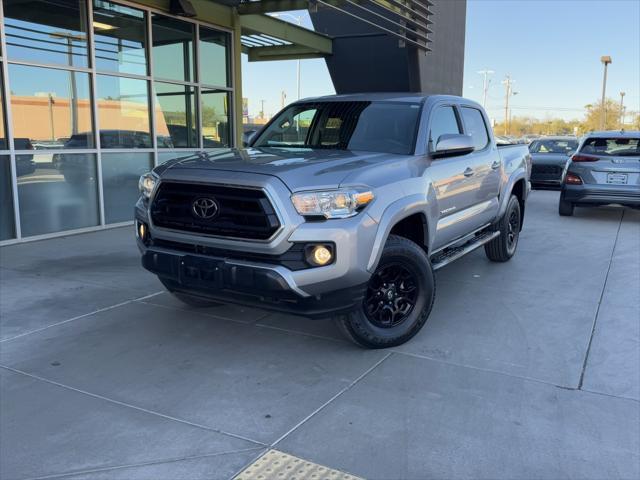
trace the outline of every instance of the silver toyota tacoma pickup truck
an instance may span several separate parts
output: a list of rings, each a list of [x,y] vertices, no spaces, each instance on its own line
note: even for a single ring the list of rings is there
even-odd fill
[[[530,173],[530,155],[525,144],[497,148],[486,113],[478,103],[455,96],[399,94],[358,94],[305,99],[286,107],[241,149],[222,150],[173,159],[140,178],[141,197],[135,207],[136,233],[144,267],[158,276],[169,291],[188,304],[234,303],[314,317],[333,317],[346,336],[361,346],[375,349],[403,344],[421,329],[430,314],[435,294],[434,271],[482,245],[490,261],[506,262],[514,255],[523,223]]]

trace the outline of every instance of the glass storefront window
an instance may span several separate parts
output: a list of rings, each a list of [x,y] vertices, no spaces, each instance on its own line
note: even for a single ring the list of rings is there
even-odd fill
[[[94,154],[51,154],[21,155],[23,163],[31,159],[33,172],[17,177],[21,228],[24,237],[99,225],[97,190],[97,168]]]
[[[97,75],[97,98],[100,128],[101,148],[150,148],[152,144],[150,129],[149,110],[148,81],[144,80],[104,75]]]
[[[159,148],[178,148],[183,147],[192,148],[198,146],[196,113],[195,108],[195,87],[159,82],[155,82],[156,126],[157,143]]]
[[[229,147],[231,135],[230,132],[229,113],[230,97],[228,93],[215,90],[201,89],[201,104],[202,126],[203,148],[214,148]]]
[[[0,155],[0,241],[15,238],[15,225],[11,179],[10,159],[9,155]],[[21,171],[17,171],[19,176]]]
[[[146,20],[144,11],[102,0],[94,0],[93,22],[95,49],[95,63],[98,70],[110,71],[128,74],[147,75],[146,40]]]
[[[152,16],[153,60],[153,75],[158,78],[191,82],[195,81],[194,68],[194,56],[193,52],[195,31],[194,24],[155,14]]]
[[[3,0],[4,10],[7,47],[8,56],[10,60],[20,60],[48,64],[59,64],[80,67],[88,67],[87,36],[87,16],[85,0]]]
[[[201,83],[216,86],[229,86],[228,73],[229,34],[221,32],[204,27],[200,27],[199,50]]]
[[[14,145],[16,150],[25,150],[55,148],[91,148],[95,145],[93,141],[89,78],[87,73],[38,67],[10,64],[9,69]],[[84,140],[81,142],[76,141],[79,136]]]
[[[141,175],[151,170],[153,165],[152,154],[148,153],[104,153],[101,158],[105,215],[106,224],[133,220],[133,208],[139,196],[138,181]]]

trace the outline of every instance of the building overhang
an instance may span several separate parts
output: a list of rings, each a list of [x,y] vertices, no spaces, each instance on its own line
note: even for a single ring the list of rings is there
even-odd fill
[[[242,51],[248,55],[249,61],[259,61],[320,58],[332,55],[333,51],[332,39],[325,35],[282,20],[268,14],[308,9],[313,13],[320,8],[330,9],[355,19],[398,39],[402,46],[408,46],[429,52],[430,17],[433,13],[428,9],[433,4],[428,0],[212,0],[215,2],[235,9],[240,17]]]

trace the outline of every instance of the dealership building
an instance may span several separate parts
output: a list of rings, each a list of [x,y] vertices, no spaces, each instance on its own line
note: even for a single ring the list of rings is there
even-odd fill
[[[131,222],[139,175],[176,156],[236,147],[241,143],[243,111],[241,55],[255,61],[325,58],[337,92],[368,91],[415,91],[461,94],[466,1],[417,0],[0,0],[0,245],[127,224]],[[272,13],[308,9],[314,25],[314,32],[274,17]]]

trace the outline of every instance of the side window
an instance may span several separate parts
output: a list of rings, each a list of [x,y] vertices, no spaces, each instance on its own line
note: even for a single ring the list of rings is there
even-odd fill
[[[438,139],[445,134],[460,134],[461,132],[459,124],[453,107],[449,106],[445,106],[441,107],[438,107],[432,115],[430,125],[430,136],[429,138],[432,145],[431,148],[435,149]]]
[[[278,122],[271,125],[263,134],[260,142],[262,146],[295,145],[300,146],[305,144],[309,130],[317,111],[315,108],[306,109],[296,112],[292,116],[281,118]]]
[[[474,108],[462,107],[462,114],[467,134],[471,135],[473,139],[475,150],[483,150],[489,143],[489,138],[486,125],[482,113],[478,110]]]

